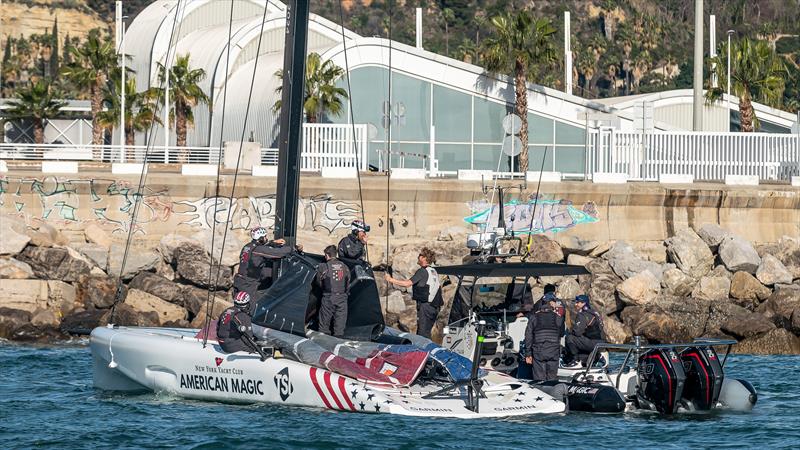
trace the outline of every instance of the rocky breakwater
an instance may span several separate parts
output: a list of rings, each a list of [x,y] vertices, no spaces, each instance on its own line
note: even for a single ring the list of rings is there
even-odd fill
[[[126,257],[124,245],[115,244],[99,227],[86,227],[85,242],[68,242],[59,231],[46,224],[40,224],[34,228],[4,216],[0,228],[0,338],[24,341],[49,341],[87,334],[95,327],[109,323],[114,308],[114,324],[137,326],[201,327],[206,319],[206,306],[209,302],[210,236],[200,233],[191,237],[168,235],[162,238],[157,248],[145,249],[132,245]],[[210,283],[214,291],[212,313],[215,317],[232,304],[228,301],[233,271],[241,244],[237,241],[227,243],[223,257],[214,259],[213,269],[218,271],[219,277]]]

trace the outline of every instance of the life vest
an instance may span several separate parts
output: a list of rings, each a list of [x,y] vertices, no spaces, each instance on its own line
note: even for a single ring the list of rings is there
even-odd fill
[[[242,249],[240,253],[240,258],[238,270],[237,274],[241,276],[252,278],[260,278],[258,273],[253,274],[250,268],[250,259],[251,259],[253,250],[258,246],[258,242],[254,240],[249,243],[245,245]]]

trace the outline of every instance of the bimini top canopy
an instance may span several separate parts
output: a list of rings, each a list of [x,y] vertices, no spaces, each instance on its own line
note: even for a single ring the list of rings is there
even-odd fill
[[[461,277],[465,276],[482,277],[528,277],[551,276],[585,275],[590,273],[586,268],[582,266],[552,263],[523,263],[479,263],[436,267],[436,271],[441,275],[451,275]]]

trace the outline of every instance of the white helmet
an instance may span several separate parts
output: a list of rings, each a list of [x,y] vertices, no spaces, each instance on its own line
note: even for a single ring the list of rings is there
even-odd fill
[[[351,231],[356,232],[362,231],[365,232],[369,232],[370,230],[370,226],[365,223],[365,222],[359,219],[357,219],[352,221],[351,226]]]
[[[250,232],[250,235],[253,240],[257,240],[261,238],[266,237],[268,233],[267,229],[263,227],[255,227],[257,228],[253,228]]]
[[[239,291],[234,298],[234,304],[237,306],[241,307],[245,307],[249,304],[250,300],[250,297],[248,293],[244,291]]]

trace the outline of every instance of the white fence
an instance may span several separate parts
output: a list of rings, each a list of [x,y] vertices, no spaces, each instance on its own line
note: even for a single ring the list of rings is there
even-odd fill
[[[789,180],[791,176],[800,175],[800,137],[791,134],[682,132],[660,132],[645,134],[633,132],[621,132],[609,129],[601,130],[589,134],[588,172],[610,172],[625,173],[633,180],[657,180],[661,174],[692,174],[696,180],[723,180],[726,175],[754,175],[763,180]]]
[[[304,146],[301,155],[301,170],[318,171],[324,167],[357,167],[355,150],[358,154],[358,169],[364,171],[368,168],[367,151],[367,124],[350,125],[344,124],[304,124],[302,141]]]

